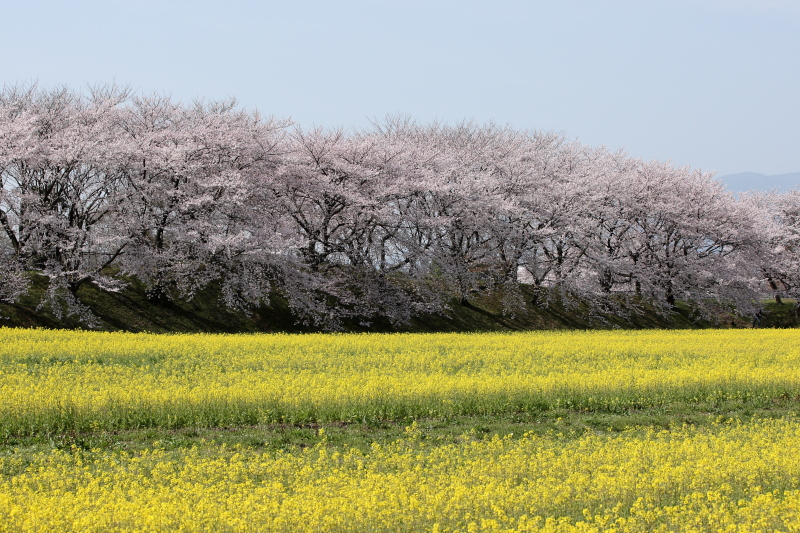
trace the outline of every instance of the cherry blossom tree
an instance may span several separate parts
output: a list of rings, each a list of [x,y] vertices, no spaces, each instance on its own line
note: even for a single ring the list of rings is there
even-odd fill
[[[50,280],[45,301],[57,313],[73,313],[92,319],[76,294],[87,282],[107,290],[118,290],[130,275],[145,283],[152,299],[189,298],[211,283],[218,287],[227,306],[245,310],[267,302],[271,294],[281,294],[301,319],[335,330],[347,321],[405,323],[418,312],[446,312],[450,301],[469,306],[477,295],[502,290],[508,309],[530,304],[546,306],[552,297],[595,314],[620,312],[647,301],[670,313],[679,299],[701,309],[732,305],[746,313],[766,294],[798,296],[798,193],[731,196],[709,173],[656,161],[644,162],[624,153],[589,147],[548,132],[522,132],[490,124],[419,124],[407,117],[391,116],[366,131],[287,128],[291,123],[239,108],[235,101],[180,103],[159,95],[139,96],[116,86],[96,87],[87,92],[19,86],[0,91],[0,236],[0,298],[10,302],[25,290],[29,271],[38,272]],[[521,282],[535,286],[533,303],[519,299]]]
[[[664,163],[638,163],[627,181],[628,205],[622,217],[631,223],[631,237],[626,246],[630,275],[638,291],[670,306],[674,306],[676,299],[691,301],[697,306],[734,298],[741,303],[753,299],[751,269],[745,268],[741,261],[756,244],[757,236],[748,220],[746,210],[710,174],[684,167],[676,168]]]
[[[768,291],[780,305],[784,296],[800,300],[800,189],[795,189],[782,194],[776,192],[762,193],[752,191],[742,195],[741,202],[749,208],[750,220],[760,233],[758,241],[760,245],[750,261],[759,271]]]
[[[200,103],[188,108],[162,97],[135,98],[132,106],[126,110],[123,126],[129,149],[127,153],[128,184],[131,200],[125,212],[130,244],[122,262],[125,271],[146,281],[154,298],[164,298],[172,294],[187,298],[212,281],[220,282],[225,302],[233,307],[246,308],[266,300],[270,289],[264,260],[275,244],[272,228],[261,226],[254,228],[257,190],[274,175],[282,150],[282,131],[287,123],[236,108],[236,101]]]
[[[86,310],[75,297],[79,287],[88,280],[109,291],[118,288],[118,281],[103,273],[125,246],[125,239],[116,228],[117,206],[123,201],[126,192],[117,154],[121,148],[116,127],[117,110],[127,97],[127,91],[112,86],[95,88],[88,97],[63,89],[42,92],[34,87],[24,90],[14,88],[5,90],[0,100],[3,136],[7,138],[0,163],[3,185],[2,215],[0,220],[18,260],[48,277],[50,281],[46,300],[58,316],[64,307],[68,313],[86,314]]]
[[[399,229],[395,208],[401,146],[389,136],[373,132],[347,135],[343,132],[318,129],[307,131],[298,128],[293,134],[291,147],[261,200],[275,209],[263,211],[273,218],[276,211],[281,221],[273,221],[287,236],[280,287],[296,312],[312,322],[335,327],[345,318],[383,317],[394,323],[407,322],[418,303],[406,283],[394,276],[399,258],[391,243]]]

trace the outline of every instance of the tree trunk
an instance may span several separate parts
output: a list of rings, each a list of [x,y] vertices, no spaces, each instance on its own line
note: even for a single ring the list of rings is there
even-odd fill
[[[82,279],[68,283],[68,289],[73,296],[77,297],[77,293],[80,287],[86,280],[86,278],[82,278]]]
[[[778,291],[778,287],[776,282],[770,277],[768,280],[769,282],[770,287],[774,292],[775,290],[775,297],[774,295],[775,300],[778,305],[783,305],[783,303],[779,293],[776,291]]]

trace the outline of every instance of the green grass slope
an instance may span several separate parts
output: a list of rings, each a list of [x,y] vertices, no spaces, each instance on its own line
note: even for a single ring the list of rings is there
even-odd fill
[[[388,321],[377,320],[366,326],[356,320],[343,324],[345,331],[360,332],[371,331],[438,332],[624,328],[629,329],[664,328],[750,327],[750,318],[722,314],[713,320],[697,316],[687,305],[680,304],[677,310],[666,317],[645,306],[644,312],[593,316],[585,305],[566,307],[557,300],[551,300],[546,307],[531,304],[534,295],[532,287],[522,286],[521,296],[526,306],[511,313],[503,312],[502,295],[480,296],[465,306],[453,301],[445,314],[418,316],[404,327],[393,327]],[[316,331],[312,325],[304,325],[290,310],[285,299],[274,295],[269,305],[253,310],[249,315],[225,308],[215,287],[209,287],[197,293],[193,300],[155,301],[148,299],[144,286],[133,279],[126,289],[115,293],[104,291],[91,284],[84,285],[78,292],[78,299],[89,308],[99,320],[99,329],[107,331],[192,332],[226,333],[249,332],[279,332],[298,333]],[[46,279],[34,278],[30,291],[15,304],[0,303],[0,327],[90,329],[74,317],[57,318],[49,307],[40,308],[39,303],[46,288]],[[761,327],[797,327],[800,323],[794,301],[778,304],[767,302]]]

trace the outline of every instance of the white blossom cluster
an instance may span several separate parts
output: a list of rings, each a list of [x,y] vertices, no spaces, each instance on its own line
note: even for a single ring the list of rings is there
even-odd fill
[[[114,86],[96,87],[88,96],[68,89],[45,90],[29,87],[6,87],[0,95],[0,217],[2,226],[0,298],[10,302],[23,293],[32,271],[50,279],[44,302],[59,312],[91,316],[75,295],[83,283],[117,291],[132,275],[146,284],[153,298],[188,298],[211,282],[219,284],[226,305],[244,310],[267,302],[270,295],[281,294],[300,318],[333,329],[344,318],[385,318],[401,324],[418,312],[438,312],[455,299],[466,305],[478,293],[501,290],[509,309],[526,304],[544,305],[555,295],[567,301],[588,303],[595,311],[646,300],[668,309],[679,299],[703,306],[723,305],[749,311],[766,295],[796,296],[800,274],[800,193],[733,196],[709,173],[571,142],[556,134],[469,123],[420,125],[405,117],[390,117],[366,131],[307,129],[236,107],[235,101],[181,104],[161,96],[139,96]],[[541,289],[532,303],[520,300],[519,283]]]

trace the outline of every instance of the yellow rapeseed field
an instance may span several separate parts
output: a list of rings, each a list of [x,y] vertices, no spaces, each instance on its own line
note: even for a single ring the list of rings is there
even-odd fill
[[[392,335],[157,335],[0,329],[0,443],[17,437],[138,428],[215,427],[229,425],[323,421],[409,420],[404,439],[366,450],[321,444],[293,451],[261,451],[241,446],[208,445],[189,449],[166,449],[156,444],[144,451],[57,449],[33,452],[7,445],[0,449],[0,531],[742,531],[800,531],[800,420],[790,413],[780,420],[760,419],[662,431],[639,429],[571,437],[556,433],[461,439],[428,438],[410,419],[560,410],[623,412],[644,407],[694,404],[794,402],[800,392],[800,332],[792,330],[679,331]]]
[[[461,444],[437,444],[415,438],[412,426],[406,439],[364,453],[354,449],[330,450],[323,444],[298,453],[258,453],[244,449],[155,451],[138,454],[75,451],[41,453],[32,458],[0,457],[0,531],[16,532],[217,531],[255,532],[380,531],[616,531],[623,532],[800,531],[800,422],[770,421],[737,426],[716,426],[707,431],[688,429],[657,433],[590,436],[568,441],[554,437],[501,438]]]
[[[562,408],[612,411],[670,403],[765,399],[797,394],[800,389],[800,331],[786,330],[587,332],[548,332],[511,334],[329,335],[160,335],[0,329],[0,436],[123,428],[203,426],[307,421],[396,419],[457,414],[490,414]]]

